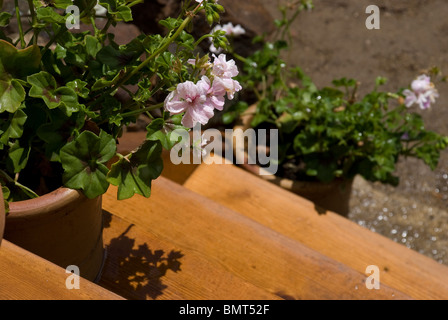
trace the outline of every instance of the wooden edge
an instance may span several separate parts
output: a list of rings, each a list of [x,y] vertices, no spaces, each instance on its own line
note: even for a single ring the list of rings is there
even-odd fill
[[[73,276],[60,267],[5,240],[3,240],[0,252],[0,299],[5,300],[125,300],[121,297],[83,278],[79,278],[79,289],[74,288],[67,289],[77,284]]]

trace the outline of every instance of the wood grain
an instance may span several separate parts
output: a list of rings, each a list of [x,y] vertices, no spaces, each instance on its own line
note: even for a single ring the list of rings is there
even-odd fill
[[[241,287],[223,279],[222,276],[229,273],[238,278],[273,295],[287,299],[409,299],[409,297],[398,290],[383,285],[380,290],[367,290],[365,284],[366,276],[310,248],[247,217],[229,209],[195,193],[161,176],[153,182],[152,195],[150,200],[137,195],[128,200],[116,201],[116,187],[111,187],[103,198],[103,208],[111,213],[137,226],[155,238],[156,243],[169,243],[165,250],[174,248],[184,253],[183,259],[198,260],[203,267],[196,272],[185,272],[183,281],[187,287],[195,286],[204,287],[220,285],[215,290],[226,292],[234,291],[236,297]],[[221,270],[221,275],[214,273],[212,269]],[[184,294],[185,299],[198,297]],[[171,290],[176,290],[174,286],[170,289],[166,289],[166,295]],[[199,276],[209,273],[209,277]]]
[[[104,231],[104,241],[106,245],[107,257],[103,273],[98,284],[131,300],[202,300],[234,300],[243,300],[254,299],[269,300],[280,299],[279,297],[249,283],[238,277],[218,263],[205,258],[195,250],[182,248],[157,236],[150,230],[146,231],[137,225],[105,211],[106,223]]]
[[[3,240],[0,252],[0,299],[3,300],[123,300],[122,297],[103,288],[87,280],[80,278],[80,284],[79,289],[67,289],[66,284],[66,280],[70,275],[62,268],[13,244],[7,240]]]
[[[397,289],[416,299],[448,299],[448,268],[427,257],[420,254],[379,234],[370,231],[343,217],[331,212],[322,213],[313,203],[274,185],[233,165],[202,165],[197,168],[183,186],[195,192],[213,200],[285,235],[359,272],[364,273],[368,265],[377,265],[380,269],[380,279],[381,283]]]

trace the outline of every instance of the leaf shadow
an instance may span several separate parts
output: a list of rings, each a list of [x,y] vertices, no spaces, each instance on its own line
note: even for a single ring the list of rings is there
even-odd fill
[[[168,271],[178,272],[181,271],[181,264],[180,260],[184,255],[179,251],[172,250],[167,253],[163,250],[159,249],[150,249],[147,243],[138,243],[127,235],[135,225],[131,223],[119,236],[112,239],[106,247],[106,261],[100,281],[100,285],[111,291],[115,292],[128,300],[139,300],[156,299],[162,295],[167,286],[163,282],[163,278]],[[112,215],[103,209],[105,223],[104,228],[109,227]]]

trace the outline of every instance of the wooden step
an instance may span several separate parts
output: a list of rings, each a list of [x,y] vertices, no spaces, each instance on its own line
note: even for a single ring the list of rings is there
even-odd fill
[[[438,263],[433,260],[387,238],[364,228],[351,221],[332,212],[321,214],[316,211],[313,203],[268,182],[233,165],[211,165],[201,164],[184,183],[185,187],[224,206],[242,214],[251,219],[274,230],[279,234],[293,239],[299,243],[312,249],[327,257],[364,274],[368,265],[375,265],[379,267],[381,288],[385,285],[398,290],[416,299],[448,299],[448,267]]]
[[[66,273],[66,270],[3,239],[1,244],[0,253],[0,299],[3,300],[124,300],[121,296],[111,292],[96,284],[79,277],[79,289],[67,289],[66,283],[67,279],[71,274]]]
[[[105,269],[100,284],[126,297],[134,294],[134,298],[183,299],[388,299],[409,299],[409,296],[385,284],[381,285],[381,290],[368,290],[365,285],[366,275],[312,249],[301,243],[258,222],[190,190],[164,177],[160,177],[153,182],[152,196],[148,199],[137,195],[128,200],[116,201],[116,187],[110,187],[103,199],[103,207],[111,216],[110,226],[105,229],[109,249]],[[165,259],[170,253],[174,255],[176,262],[173,267],[168,267]],[[161,256],[165,266],[161,269],[152,267]],[[215,180],[216,185],[222,186],[229,177],[226,173],[226,179]],[[120,242],[119,249],[110,249]],[[155,275],[151,279],[151,267]],[[153,285],[147,285],[148,281],[154,281]],[[156,251],[158,258],[154,257]]]
[[[144,228],[116,215],[104,210],[105,219],[104,240],[106,244],[107,256],[104,269],[99,284],[104,287],[130,300],[205,300],[228,299],[245,300],[254,298],[272,300],[280,298],[235,276],[232,272],[208,259],[201,254],[190,248],[186,249],[171,242],[153,232],[152,228]],[[133,205],[132,211],[136,210],[143,215],[149,215],[140,206],[151,200],[147,199]],[[123,207],[117,208],[112,196],[108,197],[105,203],[108,203],[107,208],[113,207],[112,211],[123,209]],[[121,212],[120,216],[127,217],[127,208]]]

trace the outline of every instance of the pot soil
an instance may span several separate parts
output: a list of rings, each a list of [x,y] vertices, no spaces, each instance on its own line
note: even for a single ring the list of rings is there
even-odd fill
[[[328,183],[317,181],[299,181],[281,177],[271,174],[257,164],[249,164],[248,161],[247,147],[242,150],[234,150],[234,154],[236,158],[236,163],[246,170],[260,177],[285,189],[303,197],[315,203],[317,211],[321,213],[322,209],[332,211],[342,216],[347,217],[349,212],[349,202],[353,183],[353,179],[336,179]],[[251,127],[250,123],[253,117],[256,106],[252,104],[244,114],[242,114],[234,128],[234,133],[237,139],[244,139],[237,136],[242,133],[247,129]],[[235,131],[237,129],[241,129],[243,131]],[[236,149],[236,143],[232,144]]]
[[[88,199],[79,191],[66,188],[60,188],[38,198],[10,203],[10,210],[6,218],[4,238],[9,241],[66,269],[70,264],[79,267],[80,276],[91,281],[97,281],[100,276],[104,258],[104,249],[102,237],[103,224],[102,217],[102,198]]]

